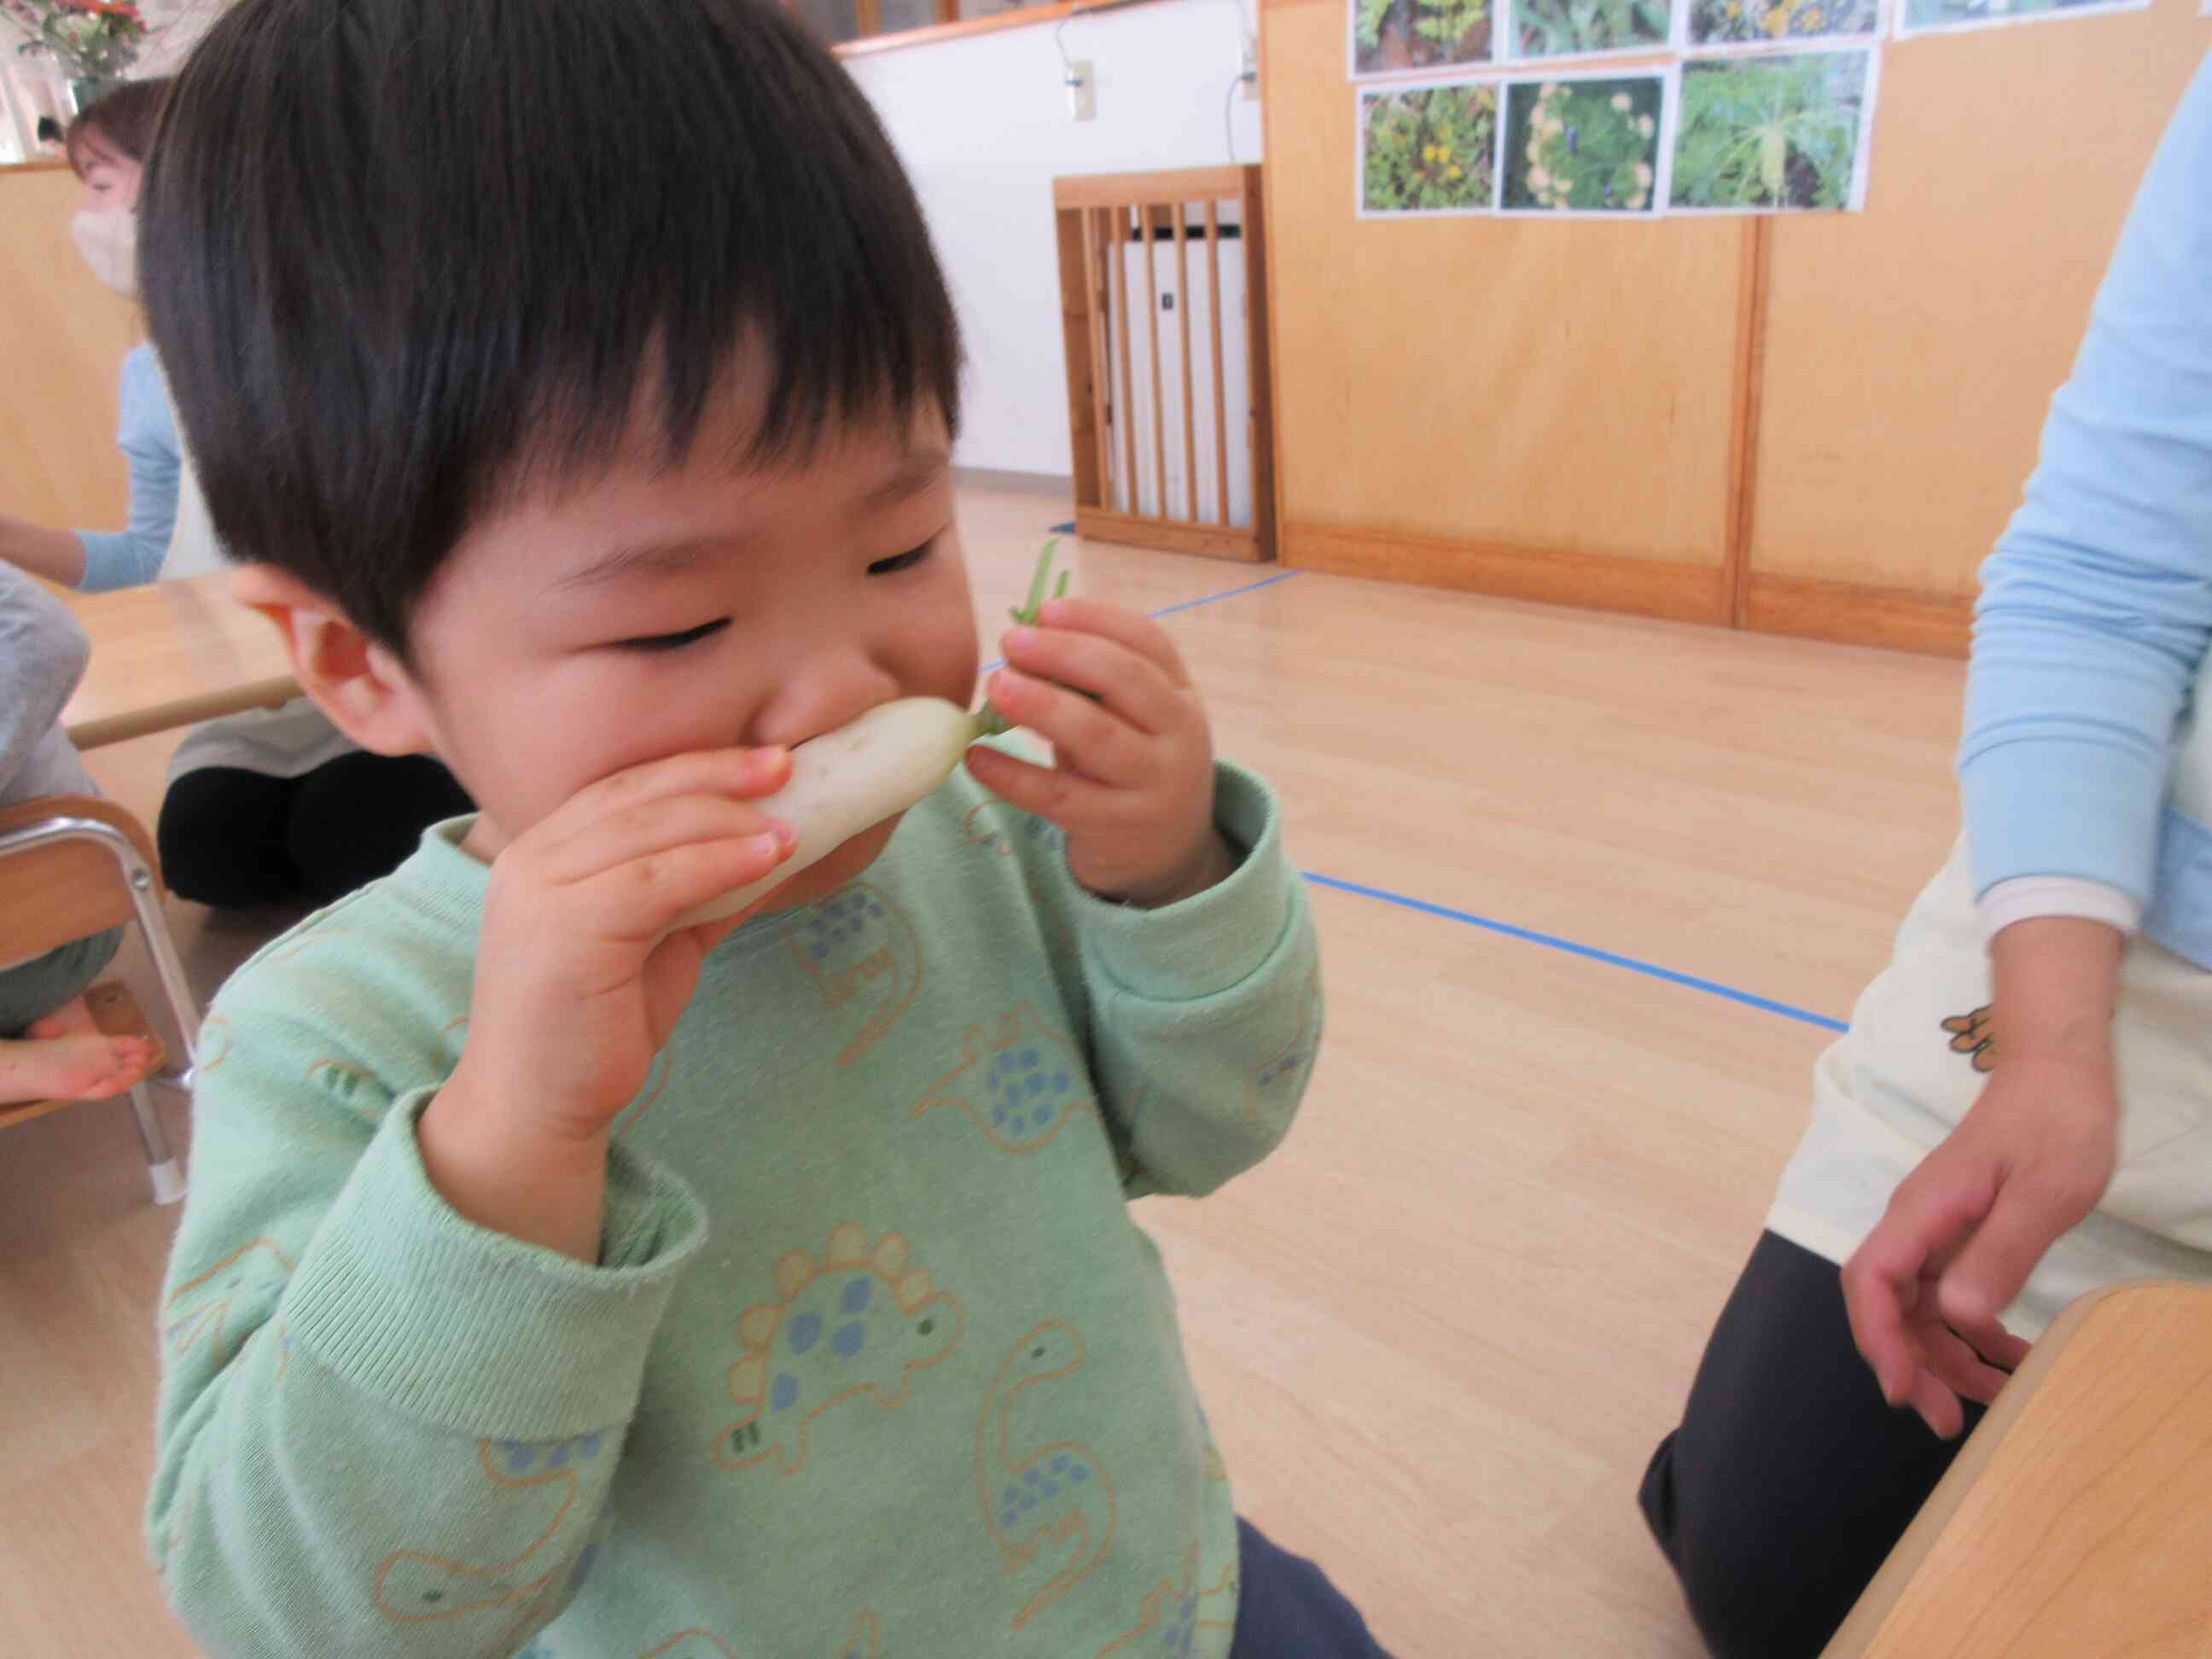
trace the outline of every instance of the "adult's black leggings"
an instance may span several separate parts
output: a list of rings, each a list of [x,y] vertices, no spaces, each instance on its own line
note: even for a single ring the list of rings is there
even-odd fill
[[[1639,1492],[1644,1517],[1682,1583],[1692,1615],[1717,1659],[1812,1659],[1820,1652],[1949,1465],[1963,1441],[1939,1440],[1911,1411],[1890,1408],[1852,1342],[1837,1265],[1770,1231],[1760,1237],[1713,1331],[1691,1390],[1681,1425],[1659,1444]],[[1968,1402],[1966,1429],[1980,1420],[1982,1407]]]

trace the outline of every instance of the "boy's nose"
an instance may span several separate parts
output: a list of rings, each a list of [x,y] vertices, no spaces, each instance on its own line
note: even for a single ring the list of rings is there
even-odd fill
[[[794,745],[847,725],[871,708],[901,695],[899,682],[890,672],[859,653],[837,651],[808,658],[780,679],[772,696],[760,711],[746,741],[755,745]]]

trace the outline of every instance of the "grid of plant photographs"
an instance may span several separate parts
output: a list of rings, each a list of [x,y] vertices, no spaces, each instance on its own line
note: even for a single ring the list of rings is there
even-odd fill
[[[1866,202],[1871,136],[1885,40],[2143,9],[2149,0],[1347,0],[1347,62],[1358,102],[1357,211],[1363,219],[1482,215],[1654,220],[1672,214],[1796,214],[1860,210]]]

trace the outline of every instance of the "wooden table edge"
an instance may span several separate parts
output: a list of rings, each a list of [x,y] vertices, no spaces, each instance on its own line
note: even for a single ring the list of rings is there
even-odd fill
[[[2065,1307],[2037,1341],[1875,1575],[1823,1653],[1822,1659],[1855,1659],[1872,1648],[1912,1581],[2041,1383],[2082,1328],[2108,1311],[2107,1304],[2124,1299],[2179,1291],[2206,1294],[2206,1286],[2179,1279],[2135,1279],[2087,1292]]]
[[[87,718],[67,723],[64,728],[72,744],[80,750],[88,750],[170,729],[185,726],[252,708],[275,707],[301,696],[296,681],[291,675],[282,675],[172,700],[161,704]]]

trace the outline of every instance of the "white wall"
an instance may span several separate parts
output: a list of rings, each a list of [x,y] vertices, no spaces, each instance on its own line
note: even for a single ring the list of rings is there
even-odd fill
[[[1158,0],[1072,21],[1060,37],[1069,58],[1095,64],[1097,117],[1086,124],[1072,120],[1053,26],[1041,25],[849,59],[848,69],[877,107],[915,180],[960,315],[969,358],[963,428],[956,459],[963,466],[1062,475],[1072,471],[1052,185],[1054,176],[1224,165],[1231,160],[1223,125],[1225,98],[1239,163],[1261,160],[1260,104],[1231,93],[1248,13],[1234,0]]]

